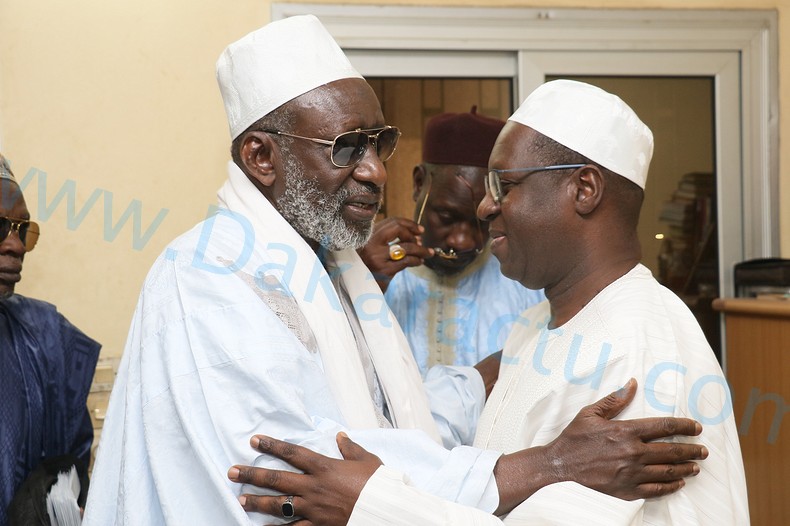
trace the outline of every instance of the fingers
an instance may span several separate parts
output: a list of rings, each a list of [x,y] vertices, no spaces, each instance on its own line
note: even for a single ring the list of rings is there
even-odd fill
[[[434,252],[433,248],[424,247],[420,244],[415,242],[416,243],[399,243],[406,250],[407,256],[402,262],[409,258],[410,260],[407,266],[416,266],[422,264],[426,258],[428,259],[434,256]]]
[[[633,433],[634,433],[645,441],[650,441],[677,435],[692,436],[696,436],[700,434],[703,426],[694,420],[686,418],[670,417],[653,417],[651,418],[636,419],[627,421],[632,428]]]
[[[339,432],[336,437],[337,445],[344,460],[361,460],[368,452],[363,448],[351,440],[345,432]]]
[[[642,455],[641,459],[644,464],[671,464],[696,460],[704,460],[709,454],[708,450],[704,445],[698,444],[689,444],[670,442],[652,442],[645,445],[645,451]]]
[[[341,454],[345,460],[355,460],[362,461],[366,460],[370,461],[377,460],[380,464],[381,462],[379,458],[362,447],[349,438],[345,432],[339,432],[336,437],[337,444]]]
[[[369,241],[358,251],[363,260],[380,283],[385,283],[398,272],[406,268],[422,265],[425,259],[433,257],[434,253],[433,249],[422,246],[420,236],[424,231],[424,227],[410,220],[403,218],[387,218],[376,225],[373,235]],[[403,249],[405,256],[400,259],[392,259],[391,252],[391,243],[396,240],[399,248]]]
[[[635,488],[618,497],[629,500],[655,498],[667,495],[675,492],[684,487],[686,483],[685,478],[698,475],[700,471],[699,466],[695,463],[690,462],[681,464],[671,464],[659,466],[647,466],[639,476],[638,480],[645,480],[633,487]]]
[[[414,237],[420,236],[425,231],[424,227],[411,220],[404,218],[396,218],[396,221],[401,230],[405,229]]]
[[[679,480],[668,482],[648,483],[637,486],[635,496],[629,500],[653,498],[664,496],[673,493],[677,491],[685,486],[685,480]]]
[[[398,237],[401,241],[413,241],[424,232],[424,227],[409,219],[398,217],[391,217],[376,223],[371,241],[377,243],[385,244]]]
[[[607,419],[611,419],[618,415],[633,399],[635,395],[637,387],[637,381],[632,377],[621,389],[608,395],[591,405],[583,409],[582,412],[589,411],[596,415]]]
[[[245,511],[262,513],[276,517],[284,517],[283,508],[287,497],[284,495],[268,496],[260,495],[244,494],[239,497],[239,502]],[[291,503],[295,516],[299,515],[299,510],[305,510],[307,505],[305,501],[298,496],[292,496]],[[311,523],[305,519],[297,519],[286,524],[299,524],[300,526]]]
[[[395,234],[394,235],[399,237],[401,233],[407,232],[413,236],[418,236],[424,232],[424,227],[409,219],[401,217],[389,217],[377,223],[375,229],[376,233],[381,233],[382,236]]]
[[[328,458],[311,450],[297,445],[282,441],[263,435],[254,435],[250,441],[251,446],[261,452],[274,456],[303,471],[310,472],[309,468],[314,468]]]
[[[651,483],[660,483],[671,482],[698,475],[700,471],[700,466],[694,462],[683,462],[685,463],[654,465],[645,466],[636,481],[644,484]]]
[[[265,488],[277,491],[283,493],[298,493],[303,487],[301,480],[302,475],[286,471],[275,470],[248,466],[237,465],[230,468],[227,475],[231,481],[253,485],[260,488]]]

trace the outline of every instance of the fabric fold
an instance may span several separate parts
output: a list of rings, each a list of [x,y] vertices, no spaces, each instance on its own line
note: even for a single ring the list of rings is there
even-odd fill
[[[243,216],[251,225],[254,233],[264,233],[269,244],[280,243],[293,249],[301,267],[312,267],[311,273],[294,272],[285,285],[305,317],[312,330],[332,392],[349,428],[378,428],[375,409],[367,389],[363,367],[357,352],[353,333],[328,274],[314,251],[275,209],[232,161],[228,163],[229,178],[218,192],[218,205]],[[422,429],[439,443],[440,438],[429,409],[421,378],[405,337],[389,309],[375,280],[354,249],[326,253],[326,257],[333,259],[339,269],[343,283],[350,295],[371,351],[371,357],[386,397],[390,399],[389,393],[398,393],[397,402],[389,406],[396,427]]]

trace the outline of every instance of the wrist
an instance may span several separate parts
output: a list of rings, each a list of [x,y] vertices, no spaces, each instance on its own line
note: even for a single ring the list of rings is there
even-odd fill
[[[542,488],[548,485],[565,480],[562,476],[563,470],[557,470],[558,458],[551,444],[550,445],[533,447],[500,457],[494,471],[500,498],[499,508],[495,511],[497,515],[508,512]]]

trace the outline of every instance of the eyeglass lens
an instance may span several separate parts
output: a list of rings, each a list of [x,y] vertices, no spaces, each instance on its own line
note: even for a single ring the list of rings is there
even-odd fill
[[[499,175],[496,171],[489,171],[486,180],[485,178],[486,186],[486,190],[490,193],[492,198],[495,203],[499,203],[501,199],[502,195],[501,183]]]
[[[518,168],[495,170],[489,171],[485,181],[486,190],[490,193],[495,203],[500,203],[503,196],[503,192],[500,175],[501,172],[535,172],[565,170],[581,168],[587,165],[583,163],[577,163],[573,164],[559,164],[547,166],[541,166],[525,168]]]
[[[16,230],[20,239],[25,246],[26,251],[31,251],[36,245],[39,235],[39,229],[37,223],[30,221],[18,220],[12,220],[8,218],[0,217],[0,243],[6,239],[12,230]]]
[[[353,131],[338,135],[334,141],[332,152],[332,160],[335,165],[342,167],[354,165],[362,159],[367,149],[370,140],[374,141],[378,157],[383,161],[388,160],[395,151],[400,133],[397,128],[390,127],[382,130],[375,134],[364,131]]]

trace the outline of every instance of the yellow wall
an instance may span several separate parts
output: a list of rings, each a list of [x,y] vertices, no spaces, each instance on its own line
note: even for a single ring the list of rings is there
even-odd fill
[[[138,293],[149,266],[167,242],[203,217],[223,179],[229,141],[222,106],[214,78],[214,62],[226,44],[270,20],[270,2],[264,0],[204,1],[109,0],[105,1],[3,0],[0,4],[0,149],[8,156],[19,179],[31,175],[25,194],[33,217],[43,218],[60,189],[75,188],[76,218],[87,202],[83,221],[70,230],[65,197],[42,222],[42,238],[36,250],[28,256],[18,292],[54,302],[77,325],[104,344],[106,357],[120,355]],[[777,8],[780,36],[788,33],[790,0],[667,0],[641,1],[579,0],[541,0],[540,6],[600,8]],[[111,241],[112,228],[105,228],[105,215],[114,226],[135,199],[142,203],[142,232],[146,231],[163,208],[169,210],[142,250],[134,249],[131,218]],[[433,5],[535,7],[534,1],[432,1]],[[790,207],[782,210],[782,253],[790,258]],[[790,71],[790,55],[780,54],[780,85],[785,85]],[[782,173],[780,184],[783,197],[790,193],[790,174]],[[789,133],[790,117],[780,120],[780,135]],[[786,108],[790,92],[785,92],[779,103]],[[782,159],[790,153],[786,142],[780,152]],[[401,4],[425,5],[420,0]]]

